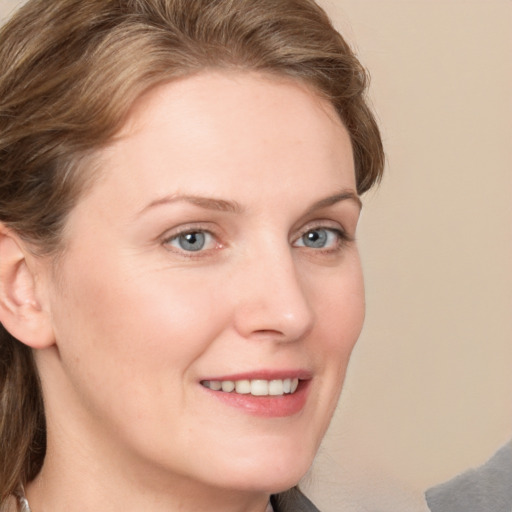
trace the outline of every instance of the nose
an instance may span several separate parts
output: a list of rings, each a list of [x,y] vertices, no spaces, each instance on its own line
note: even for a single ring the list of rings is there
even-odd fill
[[[274,246],[258,252],[241,263],[234,281],[236,302],[234,317],[235,327],[239,334],[246,338],[269,338],[275,341],[284,342],[296,341],[306,336],[311,330],[314,324],[315,317],[313,308],[308,299],[308,295],[300,278],[300,273],[288,246],[279,251]]]

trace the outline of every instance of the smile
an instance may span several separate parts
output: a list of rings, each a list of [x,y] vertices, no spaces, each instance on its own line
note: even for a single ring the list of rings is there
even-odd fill
[[[262,396],[281,396],[287,394],[293,394],[297,390],[299,382],[299,378],[287,378],[285,379],[263,380],[264,379],[242,380],[238,380],[234,381],[230,380],[205,380],[201,381],[201,385],[211,390],[245,395]]]

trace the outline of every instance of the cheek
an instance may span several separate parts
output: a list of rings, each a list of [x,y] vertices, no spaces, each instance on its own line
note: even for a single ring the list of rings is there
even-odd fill
[[[323,282],[323,286],[316,286],[312,294],[316,307],[317,314],[316,335],[312,340],[313,345],[311,349],[314,359],[318,366],[323,366],[325,370],[323,374],[324,394],[325,399],[329,402],[325,409],[333,411],[336,405],[342,386],[351,354],[361,332],[364,320],[365,312],[364,281],[358,256],[355,254],[338,274],[333,273]]]
[[[57,341],[63,362],[71,379],[81,379],[80,386],[87,387],[91,381],[95,388],[105,390],[105,399],[124,394],[147,395],[169,387],[176,388],[175,381],[186,379],[189,368],[203,353],[222,327],[226,316],[219,302],[211,292],[212,287],[205,285],[204,279],[192,279],[177,272],[138,269],[109,265],[104,262],[101,267],[89,266],[87,272],[67,274],[64,290],[59,290],[55,321]],[[132,403],[148,403],[147,396],[145,400],[131,400]]]
[[[358,255],[355,251],[347,260],[338,273],[327,274],[321,282],[323,284],[313,286],[311,292],[317,313],[317,322],[323,333],[322,337],[329,351],[334,351],[349,355],[360,334],[363,325],[365,313],[365,301],[363,275]]]

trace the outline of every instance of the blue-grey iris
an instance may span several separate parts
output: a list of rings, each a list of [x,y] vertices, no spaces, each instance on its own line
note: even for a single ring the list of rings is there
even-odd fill
[[[178,241],[181,248],[186,251],[198,251],[204,248],[206,240],[205,234],[201,232],[190,232],[179,236]]]
[[[305,246],[313,248],[321,248],[325,246],[327,242],[328,238],[328,232],[324,229],[320,229],[316,230],[309,231],[303,235],[302,239]]]

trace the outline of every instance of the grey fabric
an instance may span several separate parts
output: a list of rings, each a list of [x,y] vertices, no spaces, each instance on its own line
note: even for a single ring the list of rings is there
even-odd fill
[[[271,503],[275,512],[320,512],[313,504],[299,489],[295,487],[286,492],[271,496]]]
[[[512,440],[503,447],[487,462],[481,467],[467,471],[449,481],[429,489],[426,493],[427,504],[432,512],[512,512]]]

